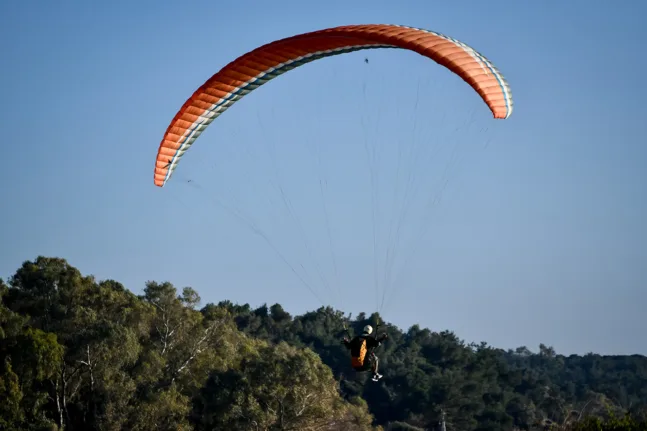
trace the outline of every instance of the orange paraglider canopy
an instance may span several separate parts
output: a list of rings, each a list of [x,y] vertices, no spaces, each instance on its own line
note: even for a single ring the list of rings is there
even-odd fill
[[[182,156],[210,123],[230,106],[245,95],[279,75],[302,65],[318,59],[365,49],[386,48],[395,48],[411,50],[429,58],[458,75],[478,93],[493,113],[494,118],[505,119],[512,115],[513,103],[509,86],[503,77],[490,61],[470,47],[455,39],[432,31],[395,25],[378,24],[374,25],[354,25],[337,27],[303,34],[272,42],[243,55],[227,65],[205,82],[185,103],[170,123],[159,147],[154,174],[155,185],[163,187],[169,179]]]

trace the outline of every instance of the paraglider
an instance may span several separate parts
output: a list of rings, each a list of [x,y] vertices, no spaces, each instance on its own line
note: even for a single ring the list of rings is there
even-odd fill
[[[368,24],[342,26],[306,33],[267,43],[233,60],[212,76],[189,97],[174,117],[165,132],[158,149],[154,172],[154,185],[164,187],[171,177],[182,157],[206,128],[219,116],[240,99],[257,88],[282,74],[305,64],[328,57],[369,49],[403,49],[418,53],[444,67],[461,78],[477,93],[490,110],[495,119],[508,119],[513,111],[513,102],[510,87],[501,73],[487,58],[469,46],[449,36],[427,30],[405,26],[384,24]],[[368,324],[361,336],[344,338],[343,343],[351,352],[351,366],[358,371],[371,371],[375,382],[382,377],[378,372],[378,359],[373,352],[388,336],[371,336],[373,328]],[[252,223],[248,223],[250,229],[262,237],[299,278],[302,283],[314,293],[310,286],[262,232]],[[373,253],[377,256],[376,245],[375,220],[373,220]],[[398,243],[395,239],[390,246],[394,251]],[[369,57],[364,57],[364,63],[369,64]],[[375,268],[377,293],[377,262]],[[375,187],[371,177],[371,186]],[[283,195],[283,202],[288,206]],[[398,235],[399,227],[394,235]]]
[[[197,89],[176,114],[167,129],[160,144],[155,165],[154,184],[162,188],[170,178],[183,155],[211,122],[242,97],[281,74],[318,59],[368,49],[393,48],[410,50],[427,57],[458,75],[477,92],[497,119],[507,119],[514,110],[510,87],[498,69],[484,56],[469,46],[453,38],[436,32],[405,26],[382,24],[335,27],[294,36],[272,42],[250,51],[229,63]]]
[[[372,380],[376,382],[383,377],[378,372],[379,360],[374,351],[377,347],[381,346],[381,343],[388,338],[387,334],[383,334],[379,338],[377,335],[377,327],[375,336],[372,336],[373,329],[371,325],[366,325],[361,335],[350,338],[344,338],[342,341],[345,346],[351,352],[351,364],[354,370],[358,372],[362,372],[370,370],[373,373]]]

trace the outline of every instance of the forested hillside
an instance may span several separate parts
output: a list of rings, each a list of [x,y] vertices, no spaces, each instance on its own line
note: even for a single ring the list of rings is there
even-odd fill
[[[237,305],[223,299],[219,304],[201,304],[197,291],[191,288],[177,289],[169,282],[149,282],[139,297],[115,280],[97,280],[71,266],[64,259],[41,257],[23,264],[6,282],[0,281],[0,430],[102,429],[107,430],[211,430],[301,430],[436,429],[444,419],[447,430],[501,430],[542,428],[551,425],[565,427],[590,417],[630,414],[641,421],[647,413],[647,358],[640,356],[561,355],[542,344],[535,353],[525,347],[508,352],[485,344],[467,344],[450,331],[436,332],[414,326],[405,331],[387,323],[378,328],[390,337],[378,351],[383,379],[377,384],[351,370],[348,352],[340,342],[345,323],[357,334],[365,324],[380,322],[379,316],[361,314],[352,318],[337,310],[322,309],[293,317],[279,305]]]

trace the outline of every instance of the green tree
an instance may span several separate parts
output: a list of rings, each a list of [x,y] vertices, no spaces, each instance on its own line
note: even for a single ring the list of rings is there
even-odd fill
[[[199,403],[201,415],[200,424],[207,429],[236,429],[283,430],[298,429],[309,430],[341,427],[340,422],[355,429],[371,429],[371,417],[360,403],[350,406],[339,397],[337,385],[330,371],[311,350],[295,348],[280,342],[277,346],[262,344],[241,363],[239,368],[213,373],[202,391]]]
[[[0,342],[0,421],[0,429],[16,429],[28,428],[47,429],[53,425],[54,421],[47,418],[47,405],[49,401],[49,394],[46,383],[53,377],[62,360],[63,348],[58,342],[55,334],[45,332],[28,326],[28,319],[14,312],[5,306],[5,299],[10,290],[0,279]]]

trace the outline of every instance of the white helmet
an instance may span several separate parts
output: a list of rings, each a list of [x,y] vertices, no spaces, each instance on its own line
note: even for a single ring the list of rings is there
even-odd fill
[[[364,332],[365,334],[369,334],[370,335],[372,333],[373,329],[371,325],[366,325],[364,328]]]

